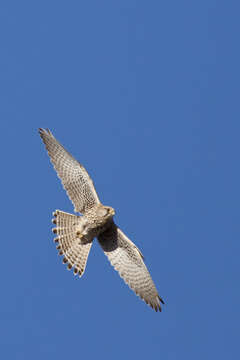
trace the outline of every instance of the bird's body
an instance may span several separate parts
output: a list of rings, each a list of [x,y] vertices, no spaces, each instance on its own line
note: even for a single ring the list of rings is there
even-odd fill
[[[115,213],[114,209],[108,206],[105,206],[101,204],[97,204],[92,208],[85,213],[82,217],[82,224],[81,229],[79,229],[80,234],[78,234],[78,237],[83,237],[88,235],[91,234],[93,238],[97,237],[109,227],[111,226],[113,222],[112,218]]]
[[[64,256],[63,263],[67,263],[68,269],[73,269],[75,275],[82,276],[85,269],[89,252],[94,238],[97,238],[101,247],[111,263],[128,285],[148,304],[157,311],[161,309],[160,302],[164,303],[158,294],[156,288],[144,263],[142,254],[133,242],[127,238],[121,230],[114,224],[113,217],[115,212],[112,207],[101,204],[92,181],[84,167],[68,153],[54,137],[49,130],[39,129],[40,135],[45,145],[54,167],[58,174],[69,197],[73,203],[76,212],[80,212],[82,216],[73,215],[59,210],[55,210],[53,222],[56,226],[52,231],[58,236],[54,239],[57,244],[59,254]]]

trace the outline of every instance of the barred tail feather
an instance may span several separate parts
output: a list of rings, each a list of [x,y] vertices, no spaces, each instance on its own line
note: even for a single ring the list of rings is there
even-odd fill
[[[59,251],[59,255],[64,255],[63,259],[63,263],[67,264],[67,268],[70,270],[74,267],[74,275],[78,275],[81,277],[84,273],[89,253],[92,243],[92,239],[84,239],[87,241],[83,241],[77,237],[77,233],[79,228],[81,228],[81,222],[83,221],[81,217],[58,210],[56,210],[54,214],[54,219],[51,221],[57,226],[53,229],[53,233],[57,234],[57,236],[54,240],[57,245],[57,250]]]

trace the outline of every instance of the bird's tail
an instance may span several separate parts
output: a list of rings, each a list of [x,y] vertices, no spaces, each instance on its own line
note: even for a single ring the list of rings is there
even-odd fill
[[[53,233],[57,234],[57,236],[54,240],[57,245],[57,250],[59,250],[59,255],[64,255],[63,259],[63,263],[67,263],[67,267],[70,271],[74,267],[74,274],[77,275],[82,276],[84,272],[86,266],[87,260],[92,243],[92,239],[82,239],[81,233],[82,225],[83,220],[81,216],[78,216],[71,214],[58,210],[56,210],[53,214],[54,217],[52,221],[57,226],[53,229]]]

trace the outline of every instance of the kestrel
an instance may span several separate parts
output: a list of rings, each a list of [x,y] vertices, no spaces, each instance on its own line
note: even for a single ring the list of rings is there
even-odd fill
[[[52,232],[58,235],[54,240],[57,245],[59,255],[63,255],[63,263],[66,263],[69,270],[73,269],[74,274],[81,277],[84,273],[88,257],[92,244],[94,238],[97,238],[101,247],[111,263],[131,289],[148,304],[157,311],[161,311],[161,303],[165,304],[159,295],[150,275],[144,263],[142,253],[137,247],[114,223],[113,218],[115,213],[114,208],[101,204],[92,181],[84,167],[67,152],[64,148],[55,138],[49,129],[40,129],[39,133],[45,145],[51,161],[68,195],[74,206],[74,211],[81,213],[81,217],[58,210],[53,213],[54,217],[53,222],[56,226]]]

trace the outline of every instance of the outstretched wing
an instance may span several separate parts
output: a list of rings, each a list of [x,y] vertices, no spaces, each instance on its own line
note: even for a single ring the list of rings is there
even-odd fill
[[[39,128],[39,133],[46,147],[48,154],[53,165],[66,191],[74,206],[74,210],[83,214],[89,209],[100,202],[92,181],[84,167],[75,159],[74,159],[70,153],[66,151],[62,145],[57,141],[51,132],[47,129],[43,129]]]
[[[157,311],[161,311],[160,303],[164,303],[160,297],[149,273],[143,261],[143,257],[141,253],[134,243],[128,239],[120,229],[113,223],[111,227],[101,234],[99,235],[98,240],[104,252],[107,256],[113,266],[119,273],[119,274],[135,293],[141,297],[144,301]]]

